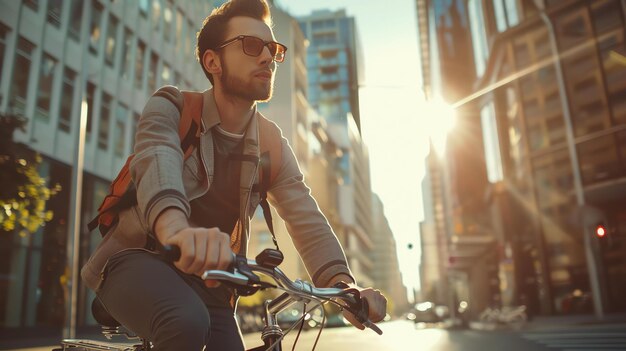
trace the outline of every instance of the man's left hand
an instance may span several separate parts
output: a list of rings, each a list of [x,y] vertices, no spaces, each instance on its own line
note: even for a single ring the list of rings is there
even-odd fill
[[[362,288],[354,286],[350,286],[358,289],[360,292],[361,299],[367,301],[369,309],[368,312],[368,318],[375,323],[383,320],[386,314],[386,310],[387,300],[383,294],[378,290],[371,288]],[[347,320],[358,329],[362,330],[366,328],[359,322],[357,320],[353,314],[344,309],[343,314],[346,320]]]

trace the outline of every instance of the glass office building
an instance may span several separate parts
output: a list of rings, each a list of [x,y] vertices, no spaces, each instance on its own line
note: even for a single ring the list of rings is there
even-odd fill
[[[470,20],[477,76],[476,90],[485,89],[480,99],[487,163],[491,182],[500,182],[505,190],[510,217],[502,221],[511,233],[507,240],[515,247],[520,294],[536,304],[537,311],[556,314],[592,313],[595,300],[600,301],[604,312],[626,311],[626,286],[622,278],[626,272],[626,87],[625,3],[618,0],[586,1],[547,1],[469,0]],[[608,228],[607,240],[597,240],[594,228],[600,223]]]
[[[173,84],[185,89],[207,89],[206,79],[194,56],[195,34],[212,7],[212,0],[193,0],[176,3],[170,0],[111,1],[97,0],[24,0],[0,2],[0,113],[22,115],[29,119],[25,131],[16,131],[14,137],[22,151],[39,153],[43,159],[39,172],[51,184],[61,184],[62,190],[48,202],[48,209],[54,211],[54,219],[34,234],[22,236],[18,232],[0,232],[0,337],[59,335],[64,325],[69,293],[68,243],[70,216],[70,193],[81,104],[84,100],[88,104],[82,197],[81,220],[83,228],[92,217],[106,193],[110,182],[132,151],[136,124],[146,100],[160,85]],[[89,306],[93,295],[79,283],[78,328],[93,324]],[[100,234],[82,229],[79,256],[81,266],[100,239]]]

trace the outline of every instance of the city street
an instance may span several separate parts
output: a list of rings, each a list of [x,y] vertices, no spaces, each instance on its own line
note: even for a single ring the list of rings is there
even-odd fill
[[[536,350],[541,351],[626,350],[626,324],[612,325],[572,326],[560,328],[553,327],[548,330],[492,331],[429,329],[416,329],[412,322],[400,321],[379,324],[384,333],[381,337],[369,330],[362,331],[349,327],[324,329],[316,349],[326,351],[351,349],[361,351],[409,350],[440,351],[475,351],[496,350],[519,351]],[[318,330],[309,330],[301,334],[296,350],[311,350]],[[246,334],[245,339],[247,347],[260,345],[260,335]],[[283,344],[283,349],[290,350],[296,334],[288,336]]]
[[[531,325],[519,331],[511,330],[482,331],[469,329],[461,330],[449,330],[437,328],[418,329],[411,321],[393,321],[379,324],[384,334],[380,337],[371,330],[361,331],[352,327],[332,328],[324,328],[316,349],[322,351],[349,350],[368,351],[414,350],[425,351],[536,351],[573,351],[626,350],[626,323],[577,325],[557,324],[546,326]],[[318,328],[302,332],[295,350],[311,350],[314,344]],[[260,332],[243,335],[248,349],[261,345]],[[283,350],[291,350],[297,333],[293,332],[286,337],[283,343]],[[52,350],[52,346],[18,349],[20,351],[47,351]]]

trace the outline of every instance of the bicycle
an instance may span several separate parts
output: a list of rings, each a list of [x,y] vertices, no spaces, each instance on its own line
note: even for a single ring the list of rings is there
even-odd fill
[[[329,288],[317,288],[302,280],[291,280],[277,267],[283,260],[282,252],[272,249],[266,249],[253,260],[242,256],[236,255],[230,268],[226,271],[210,270],[204,272],[202,279],[218,280],[235,288],[240,296],[251,295],[263,289],[276,289],[285,291],[275,299],[266,300],[263,306],[264,316],[264,327],[261,333],[263,345],[246,350],[249,351],[282,351],[282,339],[299,324],[299,329],[293,345],[294,349],[300,335],[306,314],[327,303],[333,303],[350,312],[366,327],[382,336],[382,331],[368,319],[368,308],[367,301],[360,298],[359,291],[346,285]],[[152,346],[149,340],[132,335],[108,314],[97,298],[92,302],[92,313],[97,322],[102,326],[102,333],[109,340],[116,336],[124,336],[129,340],[137,340],[137,342],[123,343],[103,342],[86,339],[63,339],[60,347],[52,351],[150,351]],[[279,327],[277,315],[297,302],[303,302],[305,307],[301,318],[284,331]],[[174,246],[162,248],[162,252],[172,263],[180,257],[180,250]],[[325,322],[325,315],[323,320],[312,350],[316,347]],[[269,277],[273,282],[262,281],[257,272]],[[306,305],[315,301],[316,306],[306,311]]]
[[[488,307],[479,315],[479,320],[483,322],[495,325],[504,325],[516,328],[520,328],[527,322],[528,318],[526,312],[526,305],[521,305],[519,306],[510,307],[506,306],[501,309]]]

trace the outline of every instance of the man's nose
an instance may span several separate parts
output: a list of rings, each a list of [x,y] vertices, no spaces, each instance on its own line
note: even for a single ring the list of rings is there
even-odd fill
[[[267,46],[268,45],[265,45],[260,55],[259,54],[260,64],[265,65],[266,65],[270,64],[273,60],[274,58],[269,49]]]

